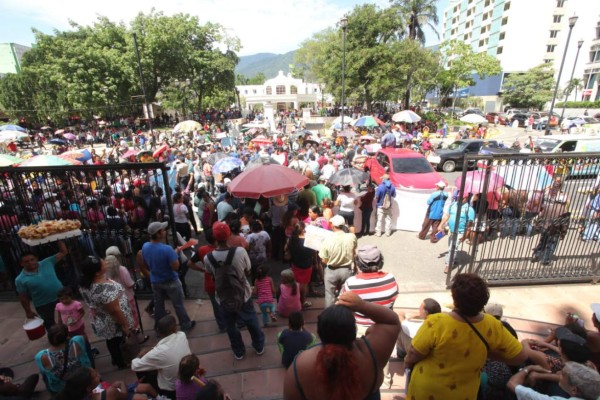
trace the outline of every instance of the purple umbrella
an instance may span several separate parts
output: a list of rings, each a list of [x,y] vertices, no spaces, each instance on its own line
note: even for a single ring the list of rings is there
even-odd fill
[[[76,136],[74,134],[70,133],[64,133],[63,136],[65,138],[68,140],[75,140],[76,138]]]

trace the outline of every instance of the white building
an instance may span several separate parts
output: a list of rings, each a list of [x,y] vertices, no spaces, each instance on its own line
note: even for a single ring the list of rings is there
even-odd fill
[[[456,39],[469,43],[475,52],[486,52],[500,60],[503,72],[494,84],[478,88],[471,88],[471,95],[482,96],[486,102],[486,110],[499,109],[501,100],[496,95],[500,91],[503,80],[506,74],[522,72],[543,63],[553,63],[556,77],[560,67],[569,31],[569,18],[576,14],[578,19],[572,31],[560,84],[562,89],[570,79],[574,64],[579,40],[583,42],[573,77],[583,79],[587,55],[596,35],[596,29],[600,12],[600,1],[577,0],[451,0],[448,8],[443,12],[443,40]],[[574,100],[574,92],[569,100]]]
[[[600,16],[598,16],[597,23],[595,30],[595,35],[590,47],[589,56],[585,53],[581,55],[585,64],[583,79],[584,89],[581,93],[581,99],[577,100],[595,101],[600,100]]]
[[[331,96],[327,95],[322,92],[324,85],[316,83],[306,83],[301,79],[293,78],[289,72],[286,76],[281,70],[275,78],[269,79],[262,85],[242,85],[236,86],[239,93],[240,99],[244,99],[245,103],[245,110],[250,111],[254,106],[259,104],[263,106],[271,105],[275,111],[300,110],[301,107],[318,108],[318,104],[331,102]]]

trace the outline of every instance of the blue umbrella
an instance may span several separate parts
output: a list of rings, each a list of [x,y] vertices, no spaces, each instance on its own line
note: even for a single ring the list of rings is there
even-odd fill
[[[376,120],[371,116],[366,116],[358,119],[354,124],[354,126],[361,127],[374,127],[378,126],[378,124]]]
[[[52,139],[48,142],[51,144],[59,145],[63,145],[67,144],[67,141],[62,139],[56,138],[54,139]]]
[[[12,124],[6,124],[8,125],[4,125],[0,126],[0,131],[10,130],[13,131],[25,132],[28,131],[24,128],[20,126]]]
[[[240,159],[233,157],[228,157],[220,160],[213,166],[212,170],[213,174],[221,174],[229,172],[244,165]]]
[[[220,140],[221,145],[224,146],[232,146],[234,145],[234,141],[233,138],[229,137],[225,137]]]

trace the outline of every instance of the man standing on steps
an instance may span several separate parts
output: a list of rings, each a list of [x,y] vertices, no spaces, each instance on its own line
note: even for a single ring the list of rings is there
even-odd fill
[[[249,257],[245,249],[241,247],[230,248],[226,243],[231,235],[230,227],[225,222],[215,222],[212,229],[213,235],[218,247],[204,258],[204,264],[207,271],[215,277],[216,287],[216,300],[222,307],[230,344],[236,360],[245,358],[246,348],[236,322],[239,318],[248,329],[252,340],[252,346],[260,357],[264,352],[265,336],[259,324],[258,319],[251,296],[252,290],[246,278],[251,272],[251,265]],[[244,293],[237,293],[238,287]],[[240,305],[234,306],[238,301],[238,295]],[[228,267],[233,270],[225,272]]]
[[[395,188],[391,182],[388,173],[381,176],[381,184],[377,187],[375,195],[376,205],[377,209],[376,236],[380,237],[385,229],[386,236],[391,236],[392,218],[392,204],[393,200],[396,196],[396,192]]]
[[[184,301],[185,297],[182,285],[178,273],[180,266],[178,253],[171,247],[164,243],[167,233],[168,222],[153,222],[148,227],[147,231],[151,237],[151,241],[144,244],[142,248],[142,256],[146,265],[148,266],[152,288],[154,296],[154,310],[155,326],[158,326],[160,319],[166,315],[165,304],[165,297],[170,298],[180,324],[181,330],[185,332],[194,328],[197,321],[191,321],[185,308]]]

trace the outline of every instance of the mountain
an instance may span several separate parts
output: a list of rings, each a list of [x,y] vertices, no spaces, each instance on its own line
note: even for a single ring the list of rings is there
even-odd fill
[[[283,54],[261,53],[245,56],[241,56],[238,64],[235,69],[235,73],[243,75],[250,79],[260,72],[261,72],[269,79],[275,77],[280,69],[287,74],[290,70],[289,65],[293,64],[295,51],[293,51]]]

